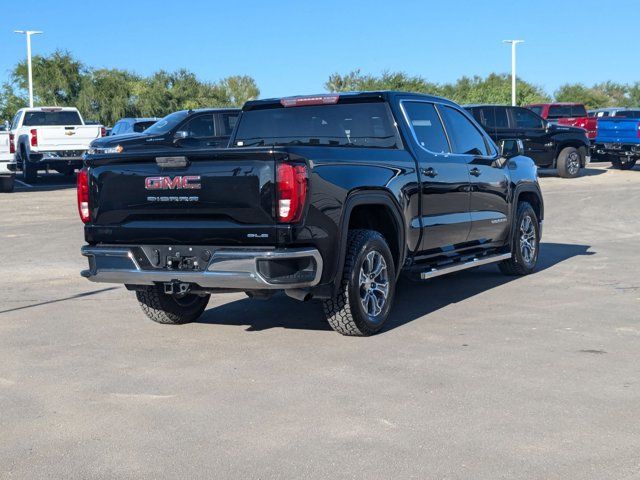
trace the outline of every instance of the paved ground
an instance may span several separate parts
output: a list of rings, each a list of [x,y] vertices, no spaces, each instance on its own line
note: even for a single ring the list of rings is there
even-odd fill
[[[611,479],[640,478],[640,264],[637,253],[640,236],[640,169],[620,173],[601,163],[578,180],[542,179],[547,211],[540,271],[526,278],[509,279],[489,267],[420,284],[402,283],[390,326],[379,336],[363,339],[342,337],[327,329],[317,303],[301,304],[282,296],[267,303],[232,294],[215,297],[200,323],[177,327],[156,325],[144,318],[131,294],[123,288],[90,284],[77,275],[85,264],[78,252],[83,240],[72,188],[60,188],[60,176],[48,180],[46,188],[19,187],[17,193],[0,196],[0,478],[230,478]]]

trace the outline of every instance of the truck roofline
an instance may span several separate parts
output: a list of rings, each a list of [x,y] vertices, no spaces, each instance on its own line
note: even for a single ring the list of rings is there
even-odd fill
[[[315,94],[290,96],[286,97],[276,97],[265,99],[247,101],[242,108],[243,111],[249,111],[254,109],[269,108],[278,108],[282,107],[281,101],[284,99],[293,99],[309,97],[332,96],[338,96],[337,104],[346,103],[363,103],[375,101],[380,102],[388,102],[399,97],[405,99],[409,99],[413,98],[422,100],[426,100],[446,104],[456,105],[455,103],[445,98],[427,94],[390,90],[376,90],[372,91],[362,91],[334,92]]]

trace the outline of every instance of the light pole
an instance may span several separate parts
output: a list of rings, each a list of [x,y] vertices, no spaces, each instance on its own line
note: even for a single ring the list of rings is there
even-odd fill
[[[503,40],[503,43],[510,43],[512,50],[512,79],[511,77],[512,83],[512,106],[516,106],[516,45],[525,41],[523,40]]]
[[[41,34],[44,32],[40,31],[17,30],[13,33],[25,34],[27,41],[27,56],[28,78],[29,100],[29,107],[33,108],[33,89],[32,72],[31,49],[31,36],[37,34]]]

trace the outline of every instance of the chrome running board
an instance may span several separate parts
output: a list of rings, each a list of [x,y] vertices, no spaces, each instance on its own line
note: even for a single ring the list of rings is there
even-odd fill
[[[505,254],[501,254],[478,258],[474,258],[471,260],[439,268],[433,268],[427,271],[420,272],[420,279],[424,280],[459,271],[501,261],[511,259],[511,253],[507,253]]]

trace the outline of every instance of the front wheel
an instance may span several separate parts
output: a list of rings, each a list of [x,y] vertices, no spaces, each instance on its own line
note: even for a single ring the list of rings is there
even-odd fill
[[[157,323],[166,324],[181,324],[193,322],[201,316],[205,309],[211,295],[179,294],[165,294],[162,290],[162,286],[155,286],[150,286],[140,290],[136,290],[136,295],[142,309],[146,316]]]
[[[539,223],[535,212],[529,203],[525,202],[519,202],[517,211],[515,227],[511,247],[512,254],[510,259],[500,262],[498,265],[502,273],[509,275],[526,275],[532,273],[535,269],[538,257],[540,240]]]
[[[617,169],[624,170],[630,170],[635,166],[637,159],[628,157],[615,157],[610,159],[613,167]]]
[[[328,322],[335,331],[348,336],[369,336],[379,331],[389,316],[394,297],[396,278],[393,258],[386,240],[379,232],[371,230],[351,230],[348,234],[347,249],[342,278],[337,294],[333,298],[324,301],[324,311]]]
[[[574,178],[579,176],[582,162],[580,153],[575,147],[566,147],[559,153],[557,160],[557,166],[559,175],[564,178]]]

